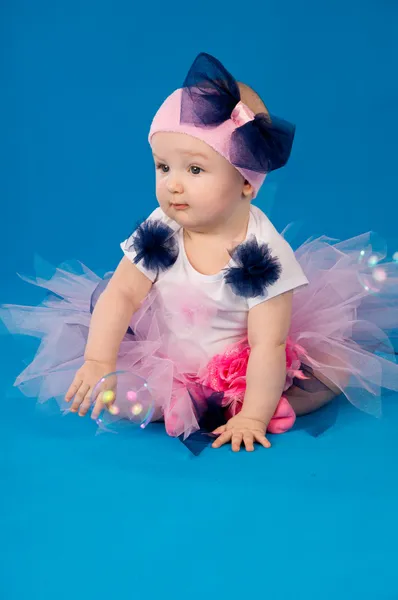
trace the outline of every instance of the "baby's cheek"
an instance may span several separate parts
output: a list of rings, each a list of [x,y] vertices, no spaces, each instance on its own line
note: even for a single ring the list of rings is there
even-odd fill
[[[224,211],[226,206],[228,206],[228,200],[223,196],[218,193],[216,189],[211,189],[201,190],[197,197],[200,198],[201,206],[204,212],[209,215],[213,214],[217,214]]]
[[[164,192],[165,188],[164,184],[162,183],[157,182],[156,187],[156,193],[158,198],[164,196]]]
[[[212,202],[217,205],[218,209],[224,211],[228,209],[234,202],[234,197],[236,194],[236,189],[231,189],[230,185],[229,187],[222,186],[218,186],[218,188],[215,186],[211,195],[212,197]]]
[[[170,207],[170,205],[166,198],[163,188],[157,186],[156,190],[156,194],[157,200],[159,204],[162,209],[166,214]]]

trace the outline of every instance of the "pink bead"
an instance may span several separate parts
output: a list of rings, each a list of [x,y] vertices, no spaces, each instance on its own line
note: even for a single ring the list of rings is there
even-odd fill
[[[131,390],[127,392],[127,399],[132,402],[134,402],[137,398],[137,393]]]

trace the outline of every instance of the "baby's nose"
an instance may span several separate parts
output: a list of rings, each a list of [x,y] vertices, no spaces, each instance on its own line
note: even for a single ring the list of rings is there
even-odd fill
[[[168,179],[167,183],[169,191],[173,193],[178,193],[182,192],[183,188],[182,184],[178,177],[174,176],[169,176]]]

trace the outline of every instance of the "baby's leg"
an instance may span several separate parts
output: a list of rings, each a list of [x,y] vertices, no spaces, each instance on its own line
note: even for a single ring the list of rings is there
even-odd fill
[[[301,416],[315,411],[323,407],[342,392],[332,384],[329,380],[315,372],[305,370],[305,375],[310,378],[306,380],[301,380],[295,379],[292,386],[283,394],[288,400],[294,411],[297,416]]]
[[[346,363],[343,359],[343,355],[339,358],[335,356],[330,357],[320,353],[316,358],[322,364],[328,364],[329,367],[335,368],[338,375],[338,380],[341,387],[337,387],[334,383],[323,374],[302,364],[302,370],[308,379],[302,380],[296,378],[293,382],[293,385],[284,393],[295,412],[297,416],[304,415],[316,411],[324,406],[342,393],[349,380]]]

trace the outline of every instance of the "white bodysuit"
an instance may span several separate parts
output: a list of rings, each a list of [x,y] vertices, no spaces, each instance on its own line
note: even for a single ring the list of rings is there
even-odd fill
[[[267,287],[263,294],[252,298],[247,298],[237,295],[225,280],[225,269],[214,275],[204,275],[195,270],[188,260],[184,246],[183,229],[159,208],[155,209],[148,219],[160,221],[172,229],[178,245],[178,258],[169,269],[158,274],[145,268],[142,260],[135,265],[151,280],[160,296],[170,326],[179,339],[195,341],[209,358],[223,351],[229,344],[242,340],[247,334],[248,312],[255,306],[288,291],[307,285],[308,281],[289,244],[277,231],[266,215],[258,207],[251,205],[246,241],[254,235],[259,243],[266,243],[271,251],[271,255],[279,260],[282,270],[279,279],[273,284]],[[124,253],[133,263],[137,255],[132,244],[134,233],[120,245]],[[236,263],[232,258],[226,269]]]

